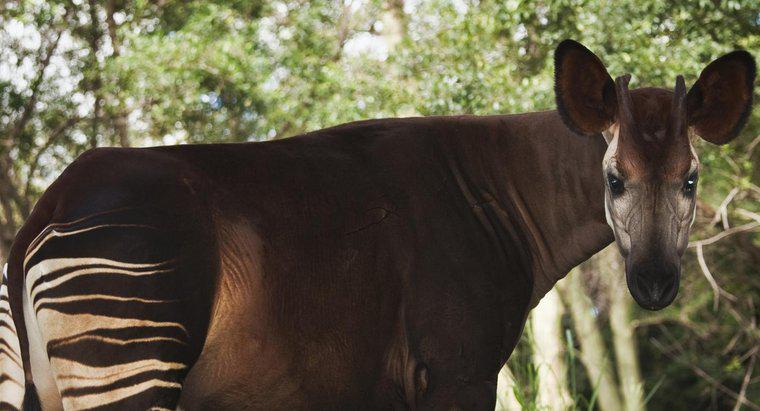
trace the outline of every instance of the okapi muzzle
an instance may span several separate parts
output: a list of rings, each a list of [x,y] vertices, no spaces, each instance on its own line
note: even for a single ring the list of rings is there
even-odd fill
[[[618,248],[625,259],[626,279],[630,293],[641,307],[657,311],[672,303],[678,292],[681,269],[681,259],[688,244],[688,236],[696,212],[696,186],[699,170],[699,162],[690,137],[696,135],[714,144],[724,144],[735,138],[745,123],[751,108],[753,85],[756,72],[754,58],[745,51],[734,51],[708,64],[688,93],[683,76],[678,75],[674,90],[650,87],[629,90],[630,75],[619,76],[614,82],[599,58],[577,42],[566,40],[558,48],[555,55],[555,87],[558,108],[567,126],[578,134],[591,135],[601,133],[609,144],[602,166],[605,189],[605,209],[608,223],[613,230]]]
[[[625,257],[626,280],[631,294],[640,306],[654,310],[666,307],[673,301],[678,292],[681,266],[680,262],[688,240],[689,227],[695,210],[695,202],[693,198],[678,198],[678,193],[671,193],[672,189],[651,184],[655,187],[644,187],[640,193],[631,193],[633,199],[620,201],[635,201],[639,204],[630,210],[624,210],[631,216],[628,225],[621,225],[617,210],[627,207],[614,202],[607,202],[608,212],[611,216],[613,229],[618,237],[620,231],[625,231],[630,238],[629,248],[625,249],[623,242],[617,242],[619,248]],[[636,200],[636,196],[643,197]]]
[[[631,193],[632,197],[639,196],[643,198],[628,201],[637,201],[639,205],[628,212],[631,216],[627,226],[620,225],[617,210],[626,206],[619,207],[614,201],[607,204],[608,212],[612,216],[612,227],[618,237],[618,231],[625,230],[630,239],[629,249],[624,249],[621,241],[617,242],[619,248],[625,257],[626,280],[631,294],[640,306],[654,310],[666,307],[674,300],[678,292],[681,266],[680,262],[688,240],[689,227],[695,208],[693,199],[681,199],[668,192],[672,189],[656,186],[643,188],[641,193]]]

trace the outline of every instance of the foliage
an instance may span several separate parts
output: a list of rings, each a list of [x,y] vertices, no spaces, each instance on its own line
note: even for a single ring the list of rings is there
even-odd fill
[[[673,86],[676,74],[683,74],[690,85],[709,61],[734,47],[760,55],[760,4],[757,0],[637,1],[546,0],[531,2],[516,0],[280,0],[276,1],[90,0],[10,0],[0,3],[0,261],[5,255],[18,227],[48,183],[83,150],[100,145],[143,145],[263,140],[284,137],[353,120],[411,115],[516,113],[554,108],[552,50],[563,38],[576,38],[601,56],[613,76],[632,72],[634,85]],[[760,404],[760,381],[749,367],[760,345],[757,321],[760,290],[760,238],[755,227],[703,246],[704,263],[724,291],[718,304],[693,246],[686,251],[682,290],[674,306],[656,314],[634,310],[634,322],[647,393],[657,388],[649,403],[652,409],[680,408],[686,403],[698,408],[733,408],[738,393]],[[703,239],[760,220],[759,150],[760,112],[756,107],[738,141],[724,148],[696,141],[702,164],[699,211],[692,239]],[[523,389],[517,394],[528,405],[536,389],[525,341],[511,361]],[[596,391],[579,366],[572,369],[580,408],[590,407]],[[607,342],[611,339],[603,299],[595,299]]]

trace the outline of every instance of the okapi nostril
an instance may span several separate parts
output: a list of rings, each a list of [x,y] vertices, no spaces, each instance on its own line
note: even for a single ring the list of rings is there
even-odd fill
[[[660,306],[667,301],[671,301],[677,289],[677,278],[668,279],[664,280],[660,279],[654,280],[649,280],[645,278],[637,277],[635,280],[635,284],[641,301],[647,305],[653,305]]]

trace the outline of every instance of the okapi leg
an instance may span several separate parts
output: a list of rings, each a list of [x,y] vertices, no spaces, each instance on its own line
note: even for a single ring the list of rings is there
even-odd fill
[[[4,266],[2,276],[0,280],[0,409],[20,410],[24,399],[24,372],[21,358],[19,342],[10,309],[8,290],[6,282],[7,274],[7,266]]]
[[[24,292],[29,316],[34,317],[28,327],[36,327],[49,359],[49,371],[60,393],[63,407],[67,409],[175,409],[185,375],[197,357],[203,338],[198,331],[204,319],[195,317],[195,295],[187,289],[195,284],[193,271],[204,267],[180,245],[182,237],[156,220],[145,224],[139,213],[120,212],[103,218],[84,219],[73,223],[50,224],[29,247],[24,262],[26,275]],[[44,380],[45,375],[34,375],[36,386],[38,378]]]

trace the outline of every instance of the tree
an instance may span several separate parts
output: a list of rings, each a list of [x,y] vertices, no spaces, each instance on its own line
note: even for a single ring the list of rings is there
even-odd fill
[[[580,344],[580,359],[587,371],[590,382],[598,394],[600,409],[604,411],[621,410],[623,402],[620,396],[617,380],[613,372],[613,363],[610,357],[595,315],[597,309],[589,298],[583,284],[588,276],[593,262],[589,261],[578,268],[558,284],[564,300],[570,308],[574,329]]]
[[[576,38],[600,55],[613,75],[633,73],[632,87],[647,85],[672,87],[676,74],[683,74],[691,85],[705,64],[730,49],[745,48],[758,56],[760,37],[757,0],[633,1],[544,0],[539,2],[476,0],[308,0],[246,1],[155,0],[51,1],[11,0],[0,2],[0,263],[6,258],[12,239],[42,192],[67,164],[88,148],[104,145],[120,146],[269,140],[359,119],[409,115],[514,113],[554,108],[552,51],[562,38]],[[760,252],[760,167],[760,110],[755,109],[738,140],[720,148],[698,140],[694,141],[701,160],[698,213],[684,261],[681,290],[674,306],[658,313],[644,312],[633,305],[622,283],[622,268],[613,251],[568,278],[573,297],[561,292],[568,313],[553,312],[553,343],[567,357],[576,352],[564,350],[568,330],[577,339],[582,368],[567,363],[572,405],[585,406],[603,377],[611,394],[597,392],[600,408],[614,402],[615,392],[628,409],[636,409],[648,395],[650,409],[677,408],[686,402],[696,408],[730,409],[739,406],[755,410],[760,400],[756,361],[760,335],[757,328]],[[509,363],[523,404],[529,406],[538,394],[534,349],[526,338]],[[605,347],[601,362],[610,366],[595,370],[589,349],[594,339]]]
[[[564,409],[571,405],[572,401],[568,388],[567,369],[564,359],[565,355],[564,351],[562,321],[562,317],[565,310],[557,291],[552,288],[543,298],[536,308],[531,312],[529,324],[531,329],[533,352],[533,363],[537,369],[538,387],[537,406],[552,409]]]

